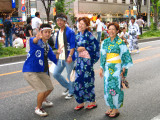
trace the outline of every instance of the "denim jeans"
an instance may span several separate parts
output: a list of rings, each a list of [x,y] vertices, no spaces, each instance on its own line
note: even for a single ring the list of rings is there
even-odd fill
[[[67,89],[69,89],[69,94],[72,94],[73,96],[74,90],[74,83],[70,81],[70,76],[72,69],[73,71],[74,66],[74,62],[73,62],[69,64],[64,60],[58,60],[57,65],[56,64],[55,68],[53,72],[53,76],[61,85]],[[67,75],[67,79],[68,77],[69,83],[61,74],[63,71],[66,66]]]
[[[101,36],[101,32],[97,32],[97,40],[100,44]]]
[[[11,48],[12,46],[12,33],[8,33],[10,34],[5,34],[6,37],[5,42],[5,47],[8,47],[8,38],[9,40]]]

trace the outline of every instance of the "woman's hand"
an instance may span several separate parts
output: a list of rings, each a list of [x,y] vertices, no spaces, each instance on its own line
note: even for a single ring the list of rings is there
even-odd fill
[[[102,79],[103,76],[103,69],[101,67],[100,70],[99,74]]]
[[[84,48],[86,47],[78,47],[77,51],[80,52],[87,50]]]

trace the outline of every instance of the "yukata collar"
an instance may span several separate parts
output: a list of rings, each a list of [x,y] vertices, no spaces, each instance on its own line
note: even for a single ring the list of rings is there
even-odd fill
[[[80,32],[80,35],[85,36],[86,32],[88,32],[87,28],[82,35],[82,32]]]
[[[116,36],[112,42],[111,41],[111,36],[110,38],[110,42],[113,43],[115,43],[118,39],[119,38],[117,34]]]

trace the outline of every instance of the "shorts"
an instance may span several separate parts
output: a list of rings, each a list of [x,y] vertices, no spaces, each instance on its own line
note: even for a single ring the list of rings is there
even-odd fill
[[[46,73],[47,72],[26,72],[22,73],[24,74],[25,81],[26,79],[27,81],[31,86],[31,87],[37,91],[38,93],[45,92],[49,90],[53,90],[53,88],[54,88],[50,78]]]

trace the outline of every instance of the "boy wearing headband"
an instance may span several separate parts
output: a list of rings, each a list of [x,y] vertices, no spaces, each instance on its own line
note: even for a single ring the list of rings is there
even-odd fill
[[[52,49],[48,44],[47,42],[51,35],[51,26],[48,24],[42,24],[40,28],[40,32],[38,33],[37,33],[36,37],[30,38],[30,50],[28,53],[27,58],[24,64],[23,69],[24,77],[31,86],[34,89],[38,92],[37,99],[37,106],[35,109],[35,113],[41,116],[45,116],[49,115],[42,109],[42,104],[46,106],[53,106],[53,103],[49,101],[46,100],[47,96],[50,94],[53,89],[53,86],[49,76],[47,75],[48,69],[48,58],[56,64],[57,62],[56,56],[55,55],[52,50]]]
[[[56,15],[55,19],[57,23],[57,24],[60,28],[59,32],[57,34],[55,48],[58,49],[56,56],[58,60],[57,65],[54,70],[53,72],[53,76],[66,90],[61,94],[64,95],[68,95],[64,98],[67,99],[71,99],[73,96],[74,91],[73,82],[70,81],[70,76],[72,69],[73,71],[74,66],[74,62],[73,62],[75,59],[74,53],[75,43],[75,35],[74,31],[70,28],[66,26],[65,25],[67,21],[67,16],[65,14],[61,13],[57,15]],[[66,67],[67,75],[67,79],[68,77],[69,83],[61,74],[65,67]]]

